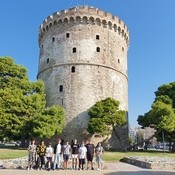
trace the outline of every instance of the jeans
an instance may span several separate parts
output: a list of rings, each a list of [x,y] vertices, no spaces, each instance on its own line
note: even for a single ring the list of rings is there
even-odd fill
[[[62,154],[58,153],[54,155],[54,165],[53,169],[56,169],[56,165],[57,165],[57,169],[61,168],[61,155]]]

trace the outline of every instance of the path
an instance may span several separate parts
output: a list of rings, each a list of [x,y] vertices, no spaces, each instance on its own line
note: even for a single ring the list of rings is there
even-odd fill
[[[29,171],[25,170],[7,169],[0,169],[0,175],[39,175],[78,175],[175,175],[175,170],[173,171],[165,171],[153,170],[143,169],[126,163],[118,162],[120,163],[111,164],[108,168],[107,170],[98,171],[94,170],[95,171],[90,170],[86,171],[80,171],[70,170],[48,171],[43,170],[41,171],[31,170]]]

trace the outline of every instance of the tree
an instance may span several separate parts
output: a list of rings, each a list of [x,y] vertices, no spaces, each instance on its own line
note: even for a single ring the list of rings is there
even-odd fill
[[[0,129],[1,137],[7,137],[16,140],[21,138],[25,139],[29,139],[29,138],[34,136],[43,137],[49,138],[55,134],[55,132],[60,133],[63,128],[63,123],[64,109],[58,106],[54,106],[46,109],[46,103],[44,89],[44,83],[39,80],[35,82],[31,82],[28,80],[26,68],[20,65],[15,64],[12,58],[6,57],[0,57],[0,113],[1,111],[0,120]],[[39,127],[43,129],[42,133]]]
[[[116,128],[118,128],[126,124],[127,121],[126,116],[126,111],[122,110],[119,110],[119,101],[116,100],[111,98],[107,98],[105,99],[97,102],[89,109],[88,113],[90,117],[90,119],[88,123],[88,129],[87,129],[90,134],[96,134],[96,133],[102,136],[112,134],[110,133],[115,132],[116,135]]]
[[[161,85],[155,93],[156,96],[151,108],[152,109],[143,115],[138,117],[138,124],[144,127],[152,125],[158,132],[159,130],[158,139],[161,140],[162,140],[162,131],[165,135],[165,140],[171,142],[174,142],[175,140],[175,134],[174,136],[175,130],[175,82],[172,82],[172,83]],[[171,141],[170,140],[171,137]]]

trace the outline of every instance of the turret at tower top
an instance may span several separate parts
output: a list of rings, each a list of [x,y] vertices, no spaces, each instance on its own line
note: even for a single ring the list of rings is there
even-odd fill
[[[127,27],[123,21],[116,16],[112,15],[111,13],[105,12],[104,11],[94,7],[90,7],[86,5],[85,6],[81,6],[75,7],[65,10],[61,10],[60,12],[56,12],[46,18],[40,26],[39,35],[39,40],[42,35],[50,29],[51,29],[53,25],[58,25],[62,23],[66,24],[75,23],[80,23],[84,24],[87,23],[95,25],[99,25],[105,28],[108,28],[117,32],[126,40],[128,46],[129,44],[129,31]]]

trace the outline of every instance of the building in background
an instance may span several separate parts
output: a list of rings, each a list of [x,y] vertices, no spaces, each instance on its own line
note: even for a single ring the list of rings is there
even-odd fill
[[[39,43],[40,53],[39,58],[38,79],[43,80],[45,84],[47,105],[50,106],[56,104],[63,106],[66,111],[66,121],[62,137],[66,138],[70,140],[73,138],[84,139],[87,137],[86,129],[89,118],[87,110],[97,102],[108,97],[114,98],[120,102],[120,109],[128,111],[128,88],[127,53],[129,45],[129,34],[127,26],[116,16],[93,7],[83,6],[79,6],[67,10],[63,10],[47,17],[41,25],[39,31]],[[122,144],[127,145],[128,143],[128,124],[120,130],[120,135],[122,142],[114,136],[108,140],[109,147],[119,149],[121,149]],[[97,137],[95,140],[98,141]]]

